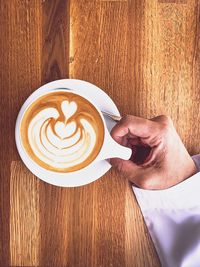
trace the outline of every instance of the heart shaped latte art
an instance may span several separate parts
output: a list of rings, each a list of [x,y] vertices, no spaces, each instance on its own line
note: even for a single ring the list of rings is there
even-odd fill
[[[74,101],[63,100],[60,104],[60,108],[57,108],[52,105],[44,108],[34,115],[28,126],[28,140],[31,148],[35,156],[42,162],[51,167],[60,170],[73,167],[85,161],[91,154],[96,144],[97,138],[95,130],[87,116],[77,116],[78,104]]]

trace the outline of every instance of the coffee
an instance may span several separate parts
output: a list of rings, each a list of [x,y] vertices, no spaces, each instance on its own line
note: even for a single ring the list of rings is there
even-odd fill
[[[38,165],[48,170],[58,172],[72,172],[83,168],[90,164],[97,156],[102,146],[104,138],[104,127],[102,119],[100,115],[94,106],[84,98],[72,92],[60,91],[55,91],[46,94],[40,97],[31,104],[25,112],[20,125],[20,133],[21,141],[26,152]]]

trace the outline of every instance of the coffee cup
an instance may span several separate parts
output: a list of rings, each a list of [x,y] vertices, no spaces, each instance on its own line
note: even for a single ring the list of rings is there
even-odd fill
[[[41,91],[36,94],[34,93],[29,97],[22,107],[17,118],[15,134],[17,147],[20,155],[25,164],[35,175],[39,177],[51,174],[58,175],[62,175],[70,172],[71,175],[75,175],[95,164],[100,161],[116,157],[128,160],[131,155],[131,149],[120,145],[112,139],[106,125],[103,115],[97,106],[89,100],[85,98],[84,94],[74,89],[62,88],[56,88],[43,92]],[[83,153],[81,155],[85,157],[82,164],[80,156],[78,161],[76,161],[75,167],[64,160],[70,155],[65,151],[61,151],[59,155],[56,159],[57,163],[58,163],[61,158],[63,164],[54,164],[53,167],[48,164],[42,164],[42,159],[46,156],[45,151],[42,147],[42,157],[37,161],[36,159],[39,154],[36,153],[36,157],[33,156],[35,151],[31,151],[35,143],[37,147],[42,144],[38,140],[42,137],[38,135],[45,131],[42,127],[36,128],[33,127],[34,123],[37,124],[37,118],[32,124],[32,128],[30,127],[29,133],[24,134],[25,129],[28,129],[30,125],[26,123],[26,120],[35,119],[38,113],[38,105],[44,112],[45,108],[41,106],[40,100],[43,99],[43,105],[49,98],[49,103],[52,104],[51,99],[57,97],[62,97],[60,102],[56,100],[60,106],[57,111],[63,114],[58,114],[58,122],[53,117],[53,126],[49,127],[47,131],[52,127],[56,128],[50,132],[58,135],[60,133],[61,141],[57,140],[60,145],[64,139],[65,142],[69,138],[71,132],[75,129],[78,134],[78,126],[72,123],[74,122],[68,118],[71,125],[68,129],[70,132],[67,137],[64,134],[65,127],[64,122],[66,119],[65,114],[65,110],[73,113],[73,109],[77,111],[78,108],[72,105],[76,102],[74,99],[78,101],[87,108],[87,112],[83,114],[83,110],[80,109],[83,115],[82,120],[81,128],[83,131],[85,125],[87,129],[85,135],[85,139],[80,141],[82,145],[76,145],[76,149],[70,148],[71,150],[70,159],[72,159],[72,154],[79,153],[77,157],[80,155],[80,150],[77,148],[81,147],[83,152],[87,150],[86,144],[90,144],[88,140],[94,140],[92,139],[96,133],[96,139],[97,146],[91,144],[90,151],[94,151],[96,148],[96,152],[88,156]],[[50,108],[53,110],[55,106],[49,108],[47,103],[46,108],[48,109],[46,113],[47,116],[45,121],[49,123],[48,113]],[[32,136],[32,146],[25,146],[29,141],[29,136]],[[97,123],[96,128],[92,121],[92,117],[96,117]],[[66,100],[70,94],[71,100]],[[65,165],[69,167],[65,168],[60,167]],[[92,131],[92,127],[97,130]],[[49,150],[47,143],[45,143],[45,144]],[[52,151],[48,151],[49,153],[48,157]],[[31,118],[34,114],[35,118]],[[37,125],[41,125],[41,119],[39,124]],[[50,135],[45,140],[49,138]]]

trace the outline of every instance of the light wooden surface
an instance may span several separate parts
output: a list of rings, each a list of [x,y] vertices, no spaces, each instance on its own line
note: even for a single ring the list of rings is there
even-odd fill
[[[123,115],[127,113],[147,117],[151,117],[164,113],[171,116],[190,153],[198,153],[200,148],[198,122],[200,118],[199,105],[200,51],[199,32],[200,0],[118,0],[98,0],[94,1],[78,0],[0,0],[0,7],[0,102],[1,111],[0,144],[1,157],[0,166],[0,266],[85,267],[158,267],[160,264],[129,183],[113,170],[97,181],[87,186],[68,189],[55,187],[42,182],[32,175],[24,166],[17,153],[14,140],[14,132],[15,120],[20,107],[29,94],[46,82],[60,78],[70,77],[90,81],[105,90],[116,103]]]

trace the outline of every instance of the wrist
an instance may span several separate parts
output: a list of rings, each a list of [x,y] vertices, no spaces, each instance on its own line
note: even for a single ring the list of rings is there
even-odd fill
[[[193,159],[189,156],[188,161],[188,163],[184,169],[185,171],[184,177],[183,181],[184,180],[192,176],[198,172],[197,166],[196,165]]]

